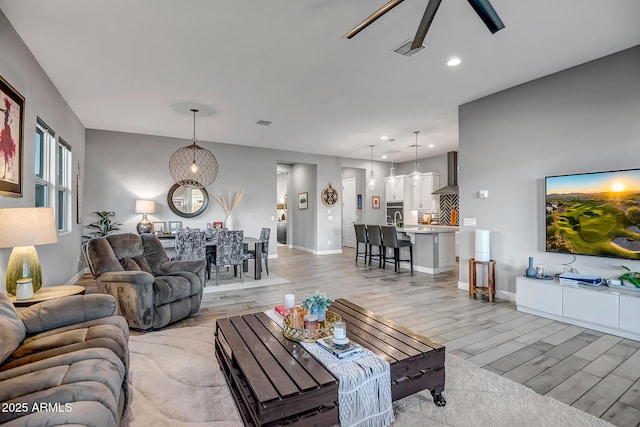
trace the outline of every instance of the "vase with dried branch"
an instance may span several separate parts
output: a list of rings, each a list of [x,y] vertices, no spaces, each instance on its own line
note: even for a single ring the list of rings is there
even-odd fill
[[[214,199],[222,206],[226,214],[225,227],[230,230],[234,230],[232,213],[239,203],[242,198],[242,192],[236,192],[232,198],[228,191],[224,194],[219,196],[213,195]]]

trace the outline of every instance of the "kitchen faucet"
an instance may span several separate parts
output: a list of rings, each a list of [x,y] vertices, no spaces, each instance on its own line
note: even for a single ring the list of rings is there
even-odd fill
[[[387,221],[387,224],[389,224],[393,223],[391,215],[387,215],[386,217]]]
[[[403,219],[400,211],[396,211],[394,215],[394,223],[398,223],[397,218],[399,214],[400,220],[402,223],[402,219]]]

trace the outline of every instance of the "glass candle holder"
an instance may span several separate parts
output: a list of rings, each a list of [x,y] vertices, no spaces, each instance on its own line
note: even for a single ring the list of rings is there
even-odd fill
[[[333,323],[333,331],[334,339],[341,340],[347,339],[346,338],[346,323],[343,321],[337,321]]]
[[[34,293],[33,291],[32,278],[25,278],[17,280],[16,295],[16,300],[24,300],[28,299],[33,298]]]
[[[317,315],[312,314],[308,314],[304,316],[304,329],[310,330],[314,330],[318,328],[318,319]]]

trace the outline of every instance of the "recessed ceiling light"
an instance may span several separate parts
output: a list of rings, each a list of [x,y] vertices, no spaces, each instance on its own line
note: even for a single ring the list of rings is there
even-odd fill
[[[387,140],[388,138],[388,136],[381,136],[380,139],[383,140]]]
[[[447,61],[447,65],[451,67],[458,66],[462,62],[460,58],[454,57],[452,58],[451,58]]]
[[[434,144],[430,144],[429,143],[428,148],[433,148],[436,146]]]
[[[386,154],[384,155],[381,156],[382,159],[386,159],[388,157]]]

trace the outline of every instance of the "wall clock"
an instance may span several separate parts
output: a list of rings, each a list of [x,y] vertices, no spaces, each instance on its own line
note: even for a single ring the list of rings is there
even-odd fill
[[[338,193],[336,189],[332,187],[331,183],[329,183],[329,185],[322,190],[321,197],[322,201],[326,206],[330,206],[331,207],[337,204],[338,200]]]

